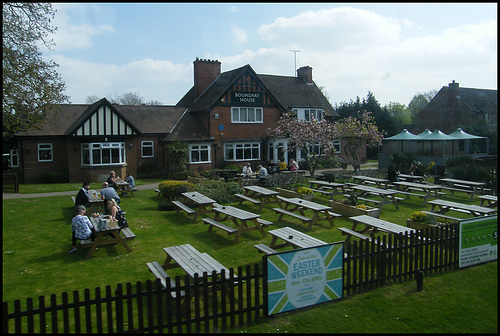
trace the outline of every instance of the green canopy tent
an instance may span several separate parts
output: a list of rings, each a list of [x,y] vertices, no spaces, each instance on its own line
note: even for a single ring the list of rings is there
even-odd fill
[[[403,131],[396,135],[383,139],[382,144],[385,140],[385,145],[386,146],[382,146],[381,150],[384,150],[389,153],[400,152],[405,152],[405,143],[406,145],[406,152],[415,152],[415,146],[412,146],[412,141],[419,140],[418,136],[413,134],[406,129],[403,129]],[[394,141],[400,141],[399,142]]]
[[[445,157],[447,153],[446,150],[446,142],[454,139],[439,130],[435,130],[435,131],[427,135],[421,136],[422,140],[427,143],[430,142],[430,152],[431,156],[436,156],[438,155],[434,155],[434,142],[437,141],[441,142],[442,146],[441,148],[442,148],[441,156]],[[424,148],[424,156],[426,151],[425,146]]]
[[[458,142],[457,146],[458,146],[458,153],[462,152],[466,155],[469,155],[471,151],[471,141],[483,139],[487,140],[486,141],[486,150],[485,154],[488,155],[489,153],[489,140],[487,137],[483,137],[470,134],[465,132],[460,128],[456,129],[458,130],[448,135],[453,138],[452,145],[452,152],[454,155],[457,153],[455,150],[455,143]]]

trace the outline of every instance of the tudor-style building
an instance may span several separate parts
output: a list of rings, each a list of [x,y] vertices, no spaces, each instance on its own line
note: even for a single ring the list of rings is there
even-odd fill
[[[228,164],[242,165],[246,162],[256,165],[262,162],[277,161],[283,157],[288,162],[292,157],[301,162],[301,152],[286,152],[288,138],[269,138],[266,129],[274,127],[283,114],[290,113],[308,121],[310,117],[335,119],[338,115],[312,79],[312,68],[308,66],[300,68],[295,77],[256,74],[250,65],[222,73],[220,61],[198,59],[194,60],[194,85],[175,106],[126,106],[111,104],[104,98],[91,105],[70,104],[62,105],[59,113],[50,115],[40,129],[31,129],[14,137],[10,150],[12,168],[18,170],[23,183],[42,182],[43,172],[68,169],[70,182],[100,181],[113,170],[123,177],[128,169],[135,176],[140,165],[149,162],[156,162],[164,166],[170,165],[167,144],[181,140],[189,145],[189,170],[196,171],[223,167]],[[342,156],[341,141],[337,140],[338,155]],[[367,156],[363,147],[359,155],[363,160]]]

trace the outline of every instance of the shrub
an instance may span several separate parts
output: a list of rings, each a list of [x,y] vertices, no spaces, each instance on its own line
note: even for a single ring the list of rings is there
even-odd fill
[[[190,172],[186,170],[179,172],[174,172],[170,174],[169,173],[169,177],[173,180],[177,180],[179,181],[186,180],[188,176],[192,176],[193,173]]]
[[[313,193],[311,189],[306,187],[299,187],[297,190],[298,193],[301,194],[311,194]]]
[[[474,161],[472,157],[464,156],[449,159],[446,161],[446,165],[450,174],[453,178],[472,181],[481,182],[489,182],[490,177],[490,173],[488,169],[484,167],[479,165]]]
[[[69,175],[68,170],[64,169],[62,169],[56,172],[46,172],[42,174],[42,182],[51,184],[52,183],[68,183],[69,181]]]
[[[206,196],[213,199],[218,203],[228,203],[236,201],[237,199],[234,194],[243,192],[243,188],[241,188],[238,183],[233,181],[227,182],[215,180],[208,180],[208,181],[200,183],[196,185],[196,190]]]
[[[176,208],[171,202],[171,201],[179,199],[182,193],[188,191],[194,191],[194,185],[188,182],[182,181],[164,181],[159,184],[159,188],[161,197],[159,203],[159,210],[175,210]]]
[[[166,177],[167,175],[167,170],[157,161],[147,160],[149,161],[143,161],[139,163],[137,174],[137,178],[141,179],[156,178]]]
[[[415,211],[411,213],[410,218],[412,220],[418,222],[423,222],[427,221],[428,217],[429,217],[428,214],[424,213],[420,211]]]

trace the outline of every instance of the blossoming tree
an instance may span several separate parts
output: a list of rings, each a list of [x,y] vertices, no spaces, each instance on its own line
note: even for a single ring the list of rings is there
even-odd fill
[[[334,149],[333,142],[335,136],[333,124],[323,119],[318,120],[311,116],[311,121],[300,120],[289,115],[283,115],[280,119],[276,128],[268,129],[268,135],[272,136],[285,137],[289,137],[289,145],[286,150],[300,149],[306,158],[311,176],[313,176],[320,157],[325,153]]]
[[[335,138],[342,139],[343,148],[345,149],[347,159],[354,169],[360,164],[357,153],[358,148],[362,146],[365,141],[368,147],[380,145],[382,141],[384,132],[379,130],[374,121],[374,119],[371,115],[371,112],[364,111],[361,114],[358,110],[358,117],[350,117],[342,119],[334,123],[333,126]]]
[[[332,123],[324,119],[320,120],[311,117],[311,121],[300,120],[287,114],[281,117],[276,128],[268,128],[268,136],[289,137],[289,145],[286,150],[300,149],[308,162],[309,172],[313,176],[318,163],[322,155],[329,153],[333,153],[334,149],[333,140],[338,139],[342,139],[343,147],[346,151],[347,161],[355,168],[359,162],[359,158],[356,151],[365,141],[368,146],[380,145],[384,135],[378,129],[370,112],[364,111],[359,117],[348,117]]]

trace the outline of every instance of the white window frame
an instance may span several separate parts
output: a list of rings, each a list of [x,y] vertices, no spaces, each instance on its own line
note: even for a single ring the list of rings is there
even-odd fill
[[[225,161],[243,161],[260,160],[261,156],[261,142],[242,142],[240,143],[228,143],[224,144],[224,155]],[[228,155],[230,151],[231,155]],[[258,153],[255,155],[253,154]]]
[[[37,147],[38,151],[37,149],[38,162],[53,162],[53,150],[52,143],[39,143]],[[41,157],[41,152],[44,151],[48,151],[49,153],[50,158],[45,159]]]
[[[263,123],[263,107],[231,107],[231,119],[232,123]],[[250,117],[252,114],[253,118]]]
[[[14,148],[15,149],[10,149],[10,158],[9,167],[14,168],[20,167],[19,166],[19,155],[18,150]]]
[[[81,164],[84,166],[108,166],[126,163],[125,144],[124,142],[105,142],[103,143],[83,143],[81,146]],[[109,150],[110,156],[109,155],[110,162],[102,162],[107,156],[103,155],[103,151],[106,154]],[[87,153],[89,161],[86,163],[86,157]],[[112,154],[118,150],[117,156]],[[119,160],[113,161],[113,160],[116,156]]]
[[[309,108],[294,108],[293,111],[297,114],[297,118],[304,121],[309,122],[311,121],[311,114],[313,114],[316,119],[320,120],[324,119],[324,111],[323,109]]]
[[[204,163],[211,163],[211,145],[209,144],[193,144],[189,145],[189,163],[191,164]],[[204,152],[206,152],[207,160],[201,160],[203,151]],[[193,154],[198,152],[198,156],[199,160],[193,160]]]
[[[334,148],[334,153],[337,154],[341,153],[341,140],[334,140],[333,142],[333,146],[335,149]]]
[[[152,141],[141,141],[141,157],[144,158],[153,158],[154,156],[154,142]],[[147,148],[151,148],[151,155],[144,155],[144,150]]]

